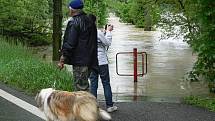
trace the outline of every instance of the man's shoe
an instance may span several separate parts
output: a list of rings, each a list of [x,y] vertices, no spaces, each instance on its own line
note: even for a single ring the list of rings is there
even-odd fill
[[[107,109],[107,113],[108,112],[110,113],[115,111],[119,108],[116,106],[111,106],[113,107],[108,107]]]

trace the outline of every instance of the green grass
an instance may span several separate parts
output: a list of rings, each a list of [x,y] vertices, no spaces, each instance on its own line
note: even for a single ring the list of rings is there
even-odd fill
[[[189,96],[191,97],[186,97],[184,100],[186,104],[194,105],[197,106],[206,108],[210,110],[210,111],[214,111],[215,113],[215,98],[205,98],[201,97]]]
[[[14,41],[13,39],[7,39],[3,37],[0,36],[0,81],[4,82],[6,84],[11,85],[15,87],[23,90],[29,94],[35,94],[39,90],[43,88],[52,87],[63,90],[72,90],[72,77],[70,73],[64,70],[60,71],[56,66],[50,63],[45,62],[37,57],[32,55],[31,50],[21,44],[16,45],[7,42]]]

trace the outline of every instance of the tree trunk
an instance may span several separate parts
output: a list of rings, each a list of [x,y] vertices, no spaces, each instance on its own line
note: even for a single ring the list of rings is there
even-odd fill
[[[53,40],[53,44],[52,42],[53,48],[53,53],[52,60],[54,61],[58,61],[60,57],[60,55],[59,51],[61,47],[61,43],[62,31],[62,16],[63,18],[62,11],[62,0],[53,0],[53,36],[52,34]]]
[[[152,20],[148,7],[145,11],[144,24],[144,31],[151,31],[152,27]]]

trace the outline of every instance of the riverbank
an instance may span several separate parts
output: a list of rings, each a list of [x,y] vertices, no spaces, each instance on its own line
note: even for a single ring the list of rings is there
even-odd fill
[[[34,94],[39,90],[43,88],[50,87],[54,87],[58,89],[71,90],[72,90],[72,84],[72,79],[71,74],[66,71],[67,70],[60,71],[56,66],[51,63],[45,62],[36,56],[32,54],[32,50],[26,47],[19,43],[17,45],[12,43],[8,43],[8,41],[11,42],[12,40],[1,37],[0,40],[0,68],[1,66],[0,73],[0,80],[4,83],[21,89],[26,91],[26,93],[30,94]]]

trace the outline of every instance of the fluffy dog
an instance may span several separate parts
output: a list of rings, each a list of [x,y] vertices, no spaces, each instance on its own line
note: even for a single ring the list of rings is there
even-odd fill
[[[89,93],[84,91],[70,92],[65,91],[55,90],[51,88],[46,88],[48,89],[43,89],[39,92],[35,98],[37,104],[39,109],[44,112],[46,116],[48,121],[98,121],[100,117],[101,118],[105,120],[111,120],[111,116],[105,111],[98,107],[98,105],[96,99],[93,95]]]

